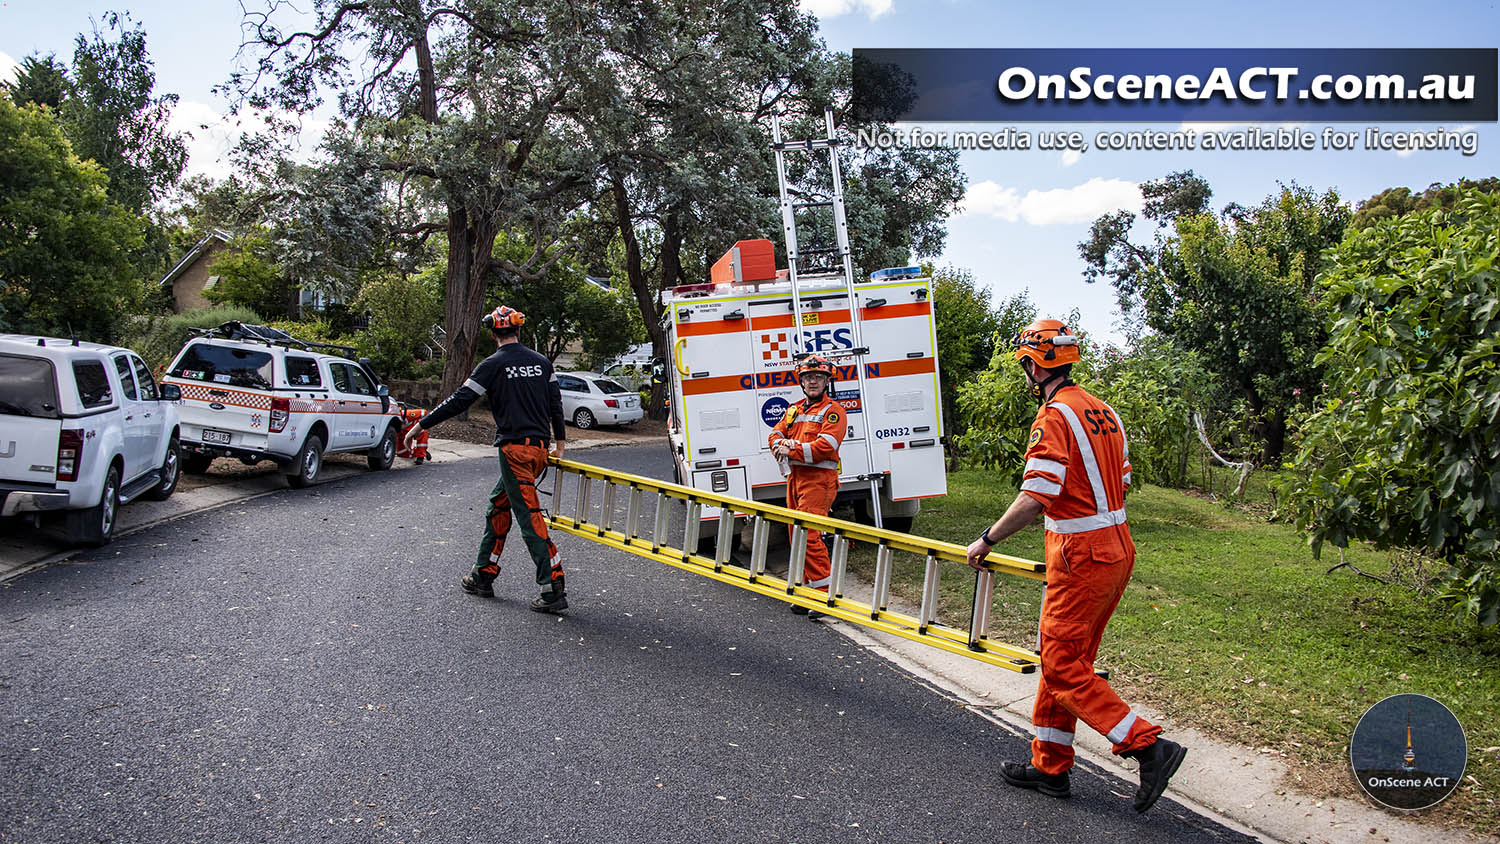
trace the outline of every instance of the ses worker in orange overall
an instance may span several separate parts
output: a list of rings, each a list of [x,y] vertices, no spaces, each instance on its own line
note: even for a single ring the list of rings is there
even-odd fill
[[[405,408],[402,413],[404,424],[401,441],[396,453],[397,457],[411,459],[418,465],[430,460],[429,451],[429,434],[424,430],[420,429],[419,424],[427,413],[420,408]],[[414,429],[418,430],[409,445],[405,435],[411,433]]]
[[[831,362],[821,355],[810,354],[797,364],[796,373],[805,396],[804,400],[789,406],[767,439],[773,455],[790,467],[787,483],[787,507],[821,516],[828,516],[839,486],[838,454],[847,426],[843,408],[831,399],[831,385],[835,370]],[[829,554],[819,531],[808,530],[806,534],[804,585],[827,591],[831,574]],[[822,617],[823,613],[793,604],[791,612],[809,615],[810,620]]]
[[[1078,337],[1058,320],[1036,320],[1015,336],[1016,355],[1041,405],[1030,432],[1021,491],[1003,516],[967,549],[969,564],[978,570],[993,545],[1033,522],[1038,513],[1045,514],[1046,589],[1041,615],[1041,675],[1033,714],[1034,736],[1030,763],[1004,762],[1001,774],[1007,783],[1055,797],[1069,797],[1075,725],[1079,719],[1111,740],[1115,754],[1139,760],[1140,785],[1132,804],[1141,813],[1154,805],[1187,753],[1181,745],[1160,737],[1161,728],[1138,716],[1093,669],[1104,628],[1122,596],[1133,569],[1135,550],[1127,523],[1124,497],[1132,476],[1125,431],[1110,407],[1069,380],[1071,365],[1079,361]]]

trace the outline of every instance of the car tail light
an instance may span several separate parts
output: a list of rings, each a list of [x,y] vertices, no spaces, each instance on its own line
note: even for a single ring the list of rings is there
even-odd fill
[[[277,397],[272,399],[271,409],[269,421],[269,429],[271,433],[279,433],[284,430],[289,419],[290,409],[290,401],[286,398]]]
[[[614,399],[605,399],[604,402],[607,407],[614,408],[618,408],[619,404],[618,400]]]
[[[76,429],[62,429],[60,433],[56,464],[56,478],[60,481],[77,481],[79,474],[83,452],[84,435],[82,430]]]

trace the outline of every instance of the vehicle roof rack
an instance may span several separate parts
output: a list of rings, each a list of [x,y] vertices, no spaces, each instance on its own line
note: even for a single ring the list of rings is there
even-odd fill
[[[334,349],[347,356],[356,356],[358,352],[357,348],[336,344],[302,340],[281,329],[268,326],[244,323],[237,321],[229,321],[210,328],[194,328],[190,330],[199,337],[223,339],[242,342],[259,342],[267,345],[287,347],[295,346],[302,349]]]

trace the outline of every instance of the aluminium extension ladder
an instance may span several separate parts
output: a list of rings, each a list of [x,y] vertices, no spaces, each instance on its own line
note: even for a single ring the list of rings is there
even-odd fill
[[[938,620],[940,564],[960,564],[967,573],[966,549],[957,545],[733,497],[572,461],[548,458],[553,476],[549,525],[555,529],[792,604],[818,610],[830,616],[1021,673],[1033,673],[1040,666],[1037,652],[989,638],[990,615],[997,572],[1044,582],[1046,569],[1041,563],[991,552],[984,571],[974,572],[974,591],[968,626],[959,629]],[[926,560],[920,606],[916,617],[889,609],[889,597],[896,553],[914,554]],[[866,602],[845,595],[847,559],[852,542],[868,543],[876,548],[873,592]],[[805,585],[804,562],[809,527],[832,536],[831,578],[827,593]],[[714,554],[710,558],[687,548],[697,546],[697,525],[704,506],[722,508]],[[792,526],[785,576],[768,571],[772,525]],[[731,557],[737,515],[745,516],[751,537],[747,560],[742,564]],[[686,506],[680,522],[671,513],[677,501]]]
[[[801,327],[804,323],[804,311],[798,278],[805,270],[802,259],[822,255],[836,255],[840,260],[850,316],[852,349],[846,356],[852,357],[861,401],[868,396],[863,358],[869,352],[862,339],[862,322],[856,300],[853,271],[838,149],[840,144],[837,139],[832,108],[825,110],[826,138],[800,141],[783,140],[780,115],[775,112],[771,114],[774,152],[794,314],[794,359],[799,361],[806,352]],[[814,152],[825,151],[828,156],[832,187],[829,199],[795,203],[791,197],[786,171],[785,155],[789,152]],[[797,235],[797,213],[824,208],[831,209],[837,247],[811,249],[802,247]],[[880,473],[871,471],[859,479],[869,482],[872,510],[876,527],[884,527],[880,499]],[[876,465],[868,430],[861,439],[868,468]]]

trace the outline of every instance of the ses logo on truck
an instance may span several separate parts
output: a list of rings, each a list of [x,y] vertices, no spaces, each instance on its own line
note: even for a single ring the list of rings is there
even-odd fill
[[[1448,798],[1457,787],[1466,768],[1467,744],[1463,729],[1455,716],[1445,705],[1425,695],[1401,694],[1385,698],[1370,708],[1356,725],[1350,744],[1351,763],[1356,780],[1370,798],[1384,807],[1406,811],[1429,808]]]

